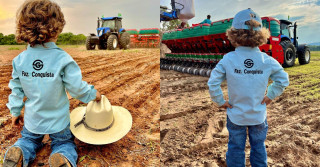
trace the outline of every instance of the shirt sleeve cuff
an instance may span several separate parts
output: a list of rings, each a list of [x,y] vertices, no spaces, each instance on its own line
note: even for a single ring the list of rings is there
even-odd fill
[[[94,89],[94,86],[92,86],[92,90],[90,96],[90,101],[95,100],[96,99],[96,95],[97,91],[98,90]]]
[[[270,94],[272,93],[267,93],[266,97],[267,96],[270,100],[273,100],[275,97]]]
[[[224,105],[226,101],[223,99],[222,101],[218,102],[217,103],[219,107],[223,105],[223,103]]]
[[[89,89],[85,94],[80,97],[75,98],[83,102],[84,103],[88,103],[93,100],[95,100],[97,91],[96,88],[95,90],[93,85],[88,85],[88,89]]]
[[[12,116],[17,117],[21,115],[21,109],[11,109],[10,112]]]
[[[96,95],[97,91],[94,87],[93,85],[88,86],[90,87],[90,92],[89,97],[85,103],[89,103],[91,101],[96,99]]]

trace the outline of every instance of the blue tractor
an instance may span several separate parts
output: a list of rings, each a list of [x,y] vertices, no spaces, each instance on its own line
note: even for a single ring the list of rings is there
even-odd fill
[[[99,49],[104,50],[106,49],[111,50],[115,50],[119,46],[120,49],[127,49],[129,48],[130,40],[130,34],[123,28],[122,27],[122,18],[120,17],[102,17],[100,20],[98,16],[97,27],[97,35],[96,35],[92,33],[88,36],[87,35],[86,44],[86,49],[89,50],[94,50],[97,44],[98,48]]]
[[[171,0],[172,11],[171,9],[171,11],[169,10],[168,12],[168,8],[165,6],[161,6],[160,4],[160,22],[163,21],[169,21],[178,19],[178,17],[180,13],[180,12],[184,7],[184,5],[179,3],[175,2],[175,0]],[[180,9],[177,9],[175,4],[180,5]]]
[[[290,67],[294,65],[295,63],[296,58],[298,58],[299,62],[300,65],[307,64],[310,62],[310,51],[309,47],[305,44],[298,44],[297,29],[297,23],[295,22],[294,24],[291,22],[287,20],[280,20],[280,26],[281,40],[280,45],[282,46],[284,54],[284,62],[283,66],[286,67]]]

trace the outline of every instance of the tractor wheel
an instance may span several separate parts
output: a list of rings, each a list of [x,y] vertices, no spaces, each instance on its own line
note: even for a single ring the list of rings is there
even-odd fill
[[[119,45],[120,43],[120,48],[126,49],[125,50],[129,48],[130,42],[130,34],[127,32],[123,32],[120,36]]]
[[[87,36],[86,41],[86,49],[89,50],[94,50],[96,46],[96,45],[90,42],[91,38],[91,36]]]
[[[298,56],[299,64],[301,65],[308,64],[310,61],[310,49],[308,47],[304,47],[300,50],[298,50]]]
[[[290,41],[286,40],[285,41],[281,41],[280,44],[282,46],[284,55],[284,60],[283,67],[290,67],[294,66],[296,57],[296,51],[294,46]]]
[[[107,48],[110,50],[115,50],[117,48],[118,44],[118,40],[116,35],[112,34],[108,37],[107,44]]]

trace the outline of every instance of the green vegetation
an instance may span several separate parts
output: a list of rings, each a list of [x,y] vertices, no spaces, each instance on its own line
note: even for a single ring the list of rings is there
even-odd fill
[[[320,46],[314,46],[312,45],[308,47],[311,49],[309,50],[314,51],[320,51]]]
[[[298,60],[296,60],[296,65],[290,68],[286,68],[285,71],[288,72],[290,79],[290,84],[287,91],[293,91],[297,98],[294,100],[299,101],[311,101],[320,99],[320,51],[312,51],[311,54],[311,60],[309,64],[305,65],[299,65]]]
[[[12,47],[8,48],[8,50],[20,50],[20,48],[18,47]]]
[[[70,33],[61,33],[58,38],[57,43],[59,45],[78,45],[85,44],[86,38],[86,36],[82,34],[74,35],[75,34],[68,32]]]
[[[82,34],[74,35],[75,34],[68,32],[70,33],[61,33],[58,38],[57,43],[59,45],[80,45],[85,44],[86,36]],[[24,45],[27,43],[17,43],[15,39],[15,35],[13,34],[7,35],[3,35],[1,32],[0,35],[0,45]],[[11,49],[14,50],[19,50],[17,49]],[[10,47],[9,50],[11,50]]]
[[[13,34],[7,35],[3,35],[1,32],[0,34],[0,45],[15,45],[19,44],[15,41],[15,35]]]

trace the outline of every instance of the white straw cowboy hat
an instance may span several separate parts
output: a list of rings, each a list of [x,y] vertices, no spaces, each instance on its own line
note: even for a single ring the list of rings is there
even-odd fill
[[[73,110],[70,115],[70,128],[75,137],[84,142],[89,144],[100,145],[112,143],[117,141],[124,137],[130,130],[132,126],[132,117],[129,111],[123,107],[117,106],[111,106],[109,100],[103,95],[100,102],[91,101],[86,107],[79,107]]]

